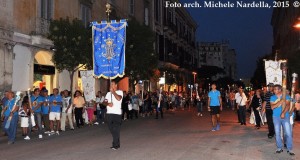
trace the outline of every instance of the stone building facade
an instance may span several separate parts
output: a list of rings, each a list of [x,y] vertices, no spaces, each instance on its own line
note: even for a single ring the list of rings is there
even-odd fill
[[[59,72],[55,69],[53,62],[51,61],[53,53],[53,42],[47,38],[47,35],[51,19],[56,19],[69,17],[71,19],[77,18],[82,20],[87,27],[91,21],[100,21],[107,20],[105,4],[110,3],[112,7],[112,11],[110,15],[110,19],[129,19],[133,17],[140,22],[152,28],[156,35],[155,49],[163,65],[170,64],[179,68],[188,76],[192,76],[190,72],[196,64],[197,60],[195,37],[197,25],[188,13],[184,8],[173,9],[164,7],[165,0],[0,0],[0,61],[0,91],[5,90],[19,90],[24,91],[29,88],[45,86],[50,91],[54,88],[59,88],[60,90],[69,89],[70,83],[69,75],[67,71]],[[80,89],[80,79],[75,73],[73,90]],[[97,87],[103,86],[107,86],[106,80],[99,80]],[[105,87],[103,91],[108,90]]]

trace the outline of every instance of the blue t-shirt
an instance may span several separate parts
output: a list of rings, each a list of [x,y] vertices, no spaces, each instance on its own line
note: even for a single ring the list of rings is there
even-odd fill
[[[210,91],[208,94],[209,99],[210,97],[210,102],[209,106],[213,106],[211,107],[216,106],[220,106],[220,103],[219,98],[221,95],[219,91],[218,90],[212,91],[214,90]]]
[[[39,103],[44,102],[43,98],[41,97],[43,96],[37,96],[37,97],[33,95],[29,98],[31,98],[32,108],[32,109],[36,108]],[[40,107],[33,112],[35,113],[41,113],[41,107]]]
[[[12,111],[15,101],[15,97],[14,99],[8,100],[6,102],[4,106],[5,108],[7,106],[8,107],[6,111],[4,112],[4,116],[7,117],[9,116],[11,111]],[[18,112],[14,112],[14,116],[19,114],[18,113]]]
[[[43,103],[41,107],[42,113],[42,114],[46,115],[44,114],[49,114],[49,105],[46,105],[45,107],[44,103]],[[43,97],[41,98],[45,101],[44,102],[49,102],[49,96],[45,97]]]
[[[280,117],[280,116],[282,112],[282,106],[280,106],[276,108],[273,110],[273,117]],[[272,95],[274,96],[271,96],[270,101],[271,102],[273,103],[277,101],[278,100],[279,101],[280,100],[276,95]],[[291,100],[290,96],[286,95],[286,100],[290,101]],[[287,118],[289,116],[289,112],[287,111],[285,115]],[[281,95],[280,99],[282,97]]]
[[[50,107],[50,112],[61,112],[61,105],[54,105],[53,102],[62,102],[62,97],[59,95],[55,95],[57,96],[53,95],[51,96],[50,96],[49,100],[51,104],[50,105],[51,109]]]

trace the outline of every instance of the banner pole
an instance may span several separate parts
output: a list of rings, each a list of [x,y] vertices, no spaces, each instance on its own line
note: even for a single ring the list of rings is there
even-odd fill
[[[107,1],[106,6],[107,19],[107,23],[110,19],[108,18],[110,18],[111,8],[111,6]]]
[[[292,80],[291,95],[291,99],[294,100],[295,98],[295,94],[296,82],[296,78],[299,76],[295,73],[293,73],[292,76],[293,79]],[[291,101],[290,105],[290,109],[289,113],[290,111],[290,117],[294,111],[295,105],[296,104],[292,101]]]
[[[283,91],[282,95],[282,98],[285,102],[286,98],[286,94],[287,84],[287,60],[283,60],[281,61],[282,77],[282,90],[283,88],[282,93]],[[285,109],[286,105],[286,103],[283,103],[282,106],[282,111]]]

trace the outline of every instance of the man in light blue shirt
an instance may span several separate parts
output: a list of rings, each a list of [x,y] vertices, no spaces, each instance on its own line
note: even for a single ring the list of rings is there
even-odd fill
[[[49,113],[49,99],[50,97],[48,95],[48,90],[46,89],[42,89],[41,91],[42,93],[43,103],[41,107],[42,111],[42,115],[45,128],[45,134],[49,134],[50,132],[50,128]]]
[[[42,134],[43,130],[42,125],[42,113],[41,106],[44,100],[43,97],[39,96],[40,92],[39,88],[35,88],[37,89],[34,89],[33,95],[29,98],[31,98],[32,108],[33,113],[34,111],[34,115],[35,121],[38,127],[39,137],[40,138],[42,138]]]
[[[14,93],[10,91],[8,91],[7,94],[7,100],[4,105],[4,126],[6,125],[10,118],[10,124],[8,128],[6,128],[4,127],[4,130],[8,136],[8,144],[14,144],[16,136],[18,120],[18,108],[20,107],[16,106],[14,107],[15,102]]]
[[[62,96],[58,94],[59,92],[60,91],[56,88],[54,88],[53,91],[53,95],[49,97],[50,107],[50,111],[49,116],[50,124],[51,134],[54,134],[54,121],[56,120],[57,125],[56,128],[56,134],[59,135],[60,121],[61,114],[62,100]]]
[[[222,100],[220,92],[216,89],[216,85],[214,82],[211,87],[212,87],[212,89],[208,94],[208,111],[210,111],[212,120],[212,127],[213,125],[212,131],[220,130],[220,112],[222,109]]]
[[[276,153],[280,153],[284,151],[282,150],[283,146],[281,136],[281,126],[283,129],[287,146],[287,151],[289,155],[293,156],[296,154],[291,150],[293,149],[292,134],[291,128],[289,111],[290,105],[290,96],[286,95],[285,101],[284,99],[283,101],[282,94],[282,86],[280,85],[275,85],[274,87],[274,91],[275,95],[271,96],[270,100],[271,108],[273,111],[273,120],[275,131],[276,142],[277,148]],[[283,109],[282,105],[284,104],[286,105]]]

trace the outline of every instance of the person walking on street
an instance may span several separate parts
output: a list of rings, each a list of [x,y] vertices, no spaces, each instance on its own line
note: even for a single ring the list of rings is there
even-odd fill
[[[129,115],[129,110],[128,105],[130,102],[130,95],[125,92],[127,91],[124,91],[123,94],[124,97],[122,99],[122,120],[124,120],[124,121],[130,118]]]
[[[49,99],[50,97],[48,95],[48,90],[46,89],[42,89],[41,92],[42,92],[43,102],[41,107],[42,113],[43,125],[44,123],[45,134],[49,134],[51,130],[50,129],[50,125],[49,114],[50,110],[49,105]]]
[[[242,87],[239,87],[239,89],[238,93],[236,93],[235,97],[237,105],[238,112],[239,118],[241,125],[246,125],[246,108],[247,98]]]
[[[8,128],[4,127],[4,131],[5,131],[8,136],[8,144],[14,144],[16,137],[17,128],[18,120],[19,117],[18,114],[19,107],[18,106],[14,106],[16,99],[14,98],[14,94],[12,91],[8,91],[7,94],[7,100],[4,105],[4,126],[5,126],[9,119],[11,119],[10,122],[10,124]]]
[[[75,108],[75,114],[76,124],[78,128],[79,128],[84,125],[83,116],[82,118],[83,110],[83,109],[85,105],[85,101],[83,97],[82,98],[82,93],[79,90],[75,91],[75,92],[73,104]]]
[[[235,110],[235,94],[233,90],[231,90],[229,94],[230,105],[233,111]]]
[[[93,124],[99,125],[100,123],[104,124],[104,120],[106,112],[106,106],[105,106],[102,104],[105,98],[104,97],[101,91],[98,91],[97,95],[96,96],[96,113],[97,111],[96,115],[96,119],[97,121]]]
[[[59,135],[60,123],[61,112],[62,102],[62,98],[60,94],[59,96],[59,90],[56,88],[53,89],[53,94],[49,99],[51,105],[50,106],[50,111],[49,115],[50,125],[51,133],[49,134],[54,134],[54,121],[56,121],[56,134]]]
[[[220,111],[222,111],[222,100],[220,92],[216,88],[216,84],[214,83],[211,85],[212,89],[208,94],[208,111],[210,111],[212,120],[212,131],[215,131],[220,130]]]
[[[270,97],[274,95],[273,90],[274,85],[273,83],[269,83],[268,86],[269,90],[267,92],[264,96],[264,101],[262,107],[263,114],[264,113],[266,113],[267,122],[268,126],[268,138],[273,138],[275,134],[273,120],[273,110],[271,108],[270,101]]]
[[[107,93],[103,104],[106,106],[107,106],[107,120],[108,126],[113,138],[112,146],[111,149],[116,150],[120,148],[120,131],[122,120],[122,107],[123,91],[119,90],[117,90],[117,84],[115,81],[111,81],[110,88],[110,92]]]
[[[275,135],[277,148],[276,153],[280,153],[283,152],[282,147],[283,149],[283,145],[281,135],[281,128],[283,128],[284,137],[287,147],[287,153],[290,155],[294,156],[296,154],[291,150],[293,149],[292,134],[291,126],[290,121],[290,114],[289,112],[291,96],[286,95],[286,100],[283,100],[282,96],[282,86],[280,85],[275,85],[274,87],[274,91],[275,95],[271,96],[270,100],[271,108],[273,111],[273,121],[275,129]],[[284,108],[282,107],[285,102],[285,106]]]
[[[197,113],[198,111],[197,116],[201,116],[202,118],[203,106],[203,93],[199,92],[201,93],[196,94],[196,99]],[[197,90],[196,92],[198,92]]]
[[[262,107],[262,101],[261,92],[258,88],[258,90],[256,90],[256,94],[253,97],[252,101],[250,105],[254,113],[256,124],[256,129],[260,129],[261,125],[261,116],[260,112]]]
[[[64,131],[65,131],[66,120],[68,117],[69,127],[72,130],[74,130],[72,114],[73,106],[72,108],[71,98],[70,94],[68,90],[64,90],[63,93],[63,104],[61,120],[61,130]]]
[[[157,110],[156,108],[156,119],[158,119],[158,115],[160,112],[161,118],[162,120],[163,118],[163,93],[161,93],[159,92],[158,98],[158,102],[156,106]]]
[[[42,122],[42,112],[41,107],[44,101],[44,99],[41,95],[40,97],[40,92],[39,88],[37,88],[35,89],[34,90],[32,97],[31,95],[32,110],[34,113],[34,117],[36,124],[38,128],[39,136],[39,138],[43,138],[42,133],[43,133]]]
[[[132,97],[132,104],[133,102],[132,107],[132,116],[136,118],[137,119],[138,119],[139,105],[139,98],[137,93],[135,93]]]

